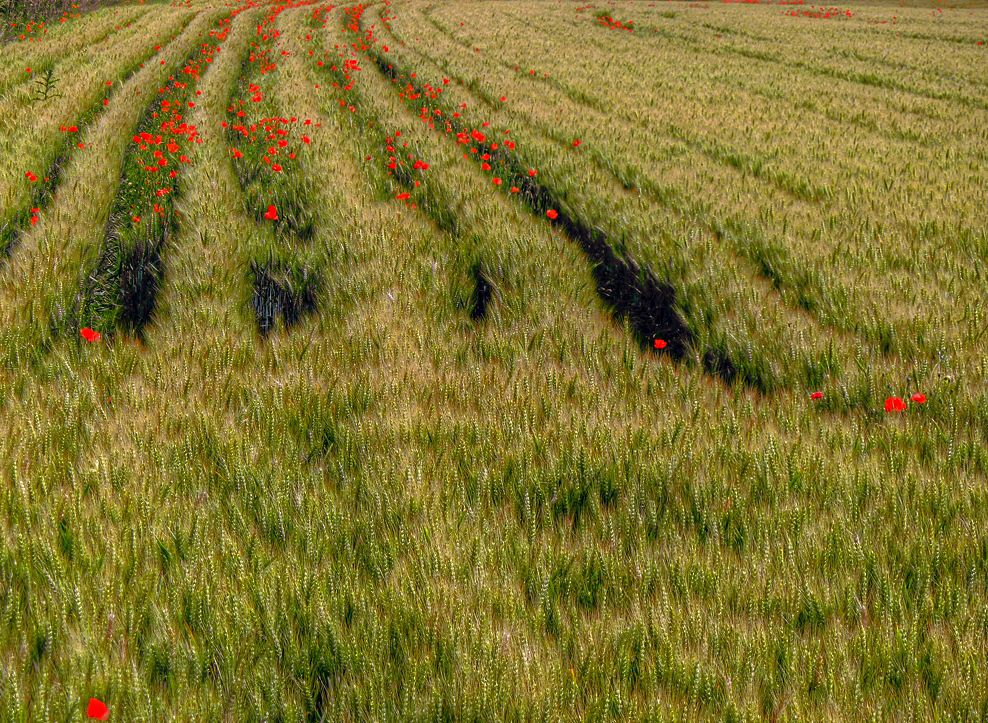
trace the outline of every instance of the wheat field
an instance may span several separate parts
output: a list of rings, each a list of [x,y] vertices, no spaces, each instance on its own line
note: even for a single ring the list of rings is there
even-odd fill
[[[988,722],[988,9],[982,1],[943,7],[921,1],[819,7],[801,2],[394,1],[363,4],[146,2],[40,10],[6,0],[0,81],[0,721],[548,721]]]

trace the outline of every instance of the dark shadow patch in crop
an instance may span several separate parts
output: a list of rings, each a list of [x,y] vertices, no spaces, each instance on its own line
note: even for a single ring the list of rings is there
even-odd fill
[[[470,317],[475,322],[483,320],[486,316],[488,312],[488,307],[492,297],[493,287],[487,271],[482,262],[475,262],[471,269],[471,274],[475,283],[475,287],[471,299],[471,306]]]
[[[97,262],[95,271],[88,278],[83,292],[77,301],[77,318],[71,321],[71,326],[95,325],[107,330],[112,325],[96,323],[95,318],[115,318],[123,328],[144,342],[144,329],[152,320],[164,272],[162,249],[174,234],[177,225],[173,215],[167,221],[151,216],[144,224],[145,234],[143,238],[124,237],[120,212],[110,216],[104,249]]]
[[[259,331],[263,337],[273,329],[277,317],[281,316],[287,329],[299,322],[303,316],[313,313],[317,310],[317,296],[322,286],[320,277],[306,266],[296,266],[288,267],[271,259],[262,263],[252,260],[250,265],[253,278],[253,298],[251,302],[251,308],[256,317]]]
[[[151,321],[164,271],[161,255],[161,242],[141,241],[127,251],[121,263],[118,275],[118,280],[121,296],[121,321],[123,326],[142,340],[145,326]]]
[[[710,348],[704,353],[703,360],[704,367],[707,372],[720,377],[730,384],[738,374],[735,366],[727,352],[721,349]]]

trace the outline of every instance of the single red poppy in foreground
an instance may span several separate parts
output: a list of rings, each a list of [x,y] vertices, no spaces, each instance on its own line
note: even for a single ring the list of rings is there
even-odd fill
[[[109,714],[109,709],[104,703],[94,698],[90,698],[87,710],[87,714],[89,718],[105,721],[108,720]]]
[[[270,205],[268,210],[264,215],[265,218],[271,220],[278,220],[278,217],[276,209],[274,205]]]
[[[96,332],[90,328],[86,327],[81,330],[81,335],[89,342],[95,342],[100,340],[101,336],[99,332]]]
[[[918,404],[922,404],[925,403],[926,399],[925,395],[917,393],[910,397],[910,400]]]
[[[811,399],[816,400],[822,399],[823,395],[823,393],[818,391],[817,392],[813,392],[811,395]]]
[[[656,339],[654,343],[656,349],[662,349],[666,347],[667,346],[667,342],[661,339]]]
[[[886,398],[885,405],[885,411],[890,413],[893,412],[900,412],[906,410],[906,403],[900,398],[894,397]]]
[[[551,219],[555,219],[559,216],[558,215],[557,211],[551,209],[546,212],[547,216]]]

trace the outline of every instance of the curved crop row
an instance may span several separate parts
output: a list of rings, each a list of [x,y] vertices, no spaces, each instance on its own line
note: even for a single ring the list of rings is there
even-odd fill
[[[88,108],[72,118],[72,124],[61,127],[62,135],[57,143],[45,149],[43,156],[50,159],[44,171],[38,174],[32,173],[26,177],[31,184],[31,197],[21,207],[9,206],[4,209],[6,215],[0,218],[0,261],[5,260],[10,254],[21,236],[30,228],[38,225],[41,215],[55,198],[63,169],[78,149],[84,149],[86,145],[78,140],[99,117],[112,98],[118,94],[120,87],[136,74],[157,51],[148,46],[141,55],[133,60],[130,65],[121,71],[117,82],[108,81],[101,93],[92,99]],[[193,16],[188,15],[176,32],[181,32],[187,27]]]
[[[725,369],[730,374],[730,364],[748,368],[741,379],[755,380],[752,386],[765,391],[795,385],[809,392],[816,388],[837,387],[820,395],[820,409],[843,412],[861,411],[874,421],[882,418],[882,399],[895,395],[896,386],[904,380],[910,384],[933,383],[936,387],[938,401],[923,411],[951,427],[959,422],[966,428],[963,436],[975,439],[988,425],[983,396],[972,389],[965,390],[931,363],[909,359],[902,363],[884,357],[889,349],[878,347],[870,351],[849,339],[835,340],[832,335],[825,336],[797,316],[776,314],[775,319],[757,308],[745,310],[759,322],[748,327],[755,330],[762,349],[752,348],[751,342],[740,344],[735,331],[710,347],[704,361],[709,370]],[[386,54],[372,45],[368,50],[388,76],[409,84],[406,92],[419,97],[426,93],[441,109],[449,124],[456,124],[455,116],[471,117],[475,125],[483,116],[448,98],[459,86],[445,86],[445,94],[427,93],[432,86],[422,80],[414,84],[408,80],[414,76],[407,67],[397,70],[398,58],[417,53],[396,44],[386,43]],[[550,203],[562,207],[561,197],[572,201],[589,194],[592,187],[585,184],[580,189],[565,177],[553,176],[539,171],[539,179],[551,178],[561,187],[548,199],[542,198],[535,211],[543,213]],[[533,157],[524,161],[510,160],[515,175],[504,183],[525,184],[525,174],[518,171],[529,165],[546,165],[546,160]],[[784,259],[768,247],[756,257],[771,273]],[[502,147],[491,153],[492,158],[509,162],[508,158],[538,144],[529,141],[513,150]],[[779,343],[793,332],[794,322],[798,330],[797,345],[787,349]],[[414,75],[421,79],[431,75],[428,65],[416,65]],[[527,127],[512,129],[514,138],[532,138]],[[807,355],[806,346],[816,337],[817,357]],[[922,434],[929,438],[919,446],[933,442],[938,433],[929,428]],[[717,231],[723,237],[732,231],[718,227]],[[704,314],[707,324],[717,323],[709,314]],[[646,253],[655,253],[642,244],[637,247]],[[773,321],[777,327],[770,333],[766,327]],[[572,223],[567,214],[562,222],[557,223]],[[606,219],[597,216],[598,223],[607,223]],[[878,316],[876,323],[889,324]],[[986,460],[975,462],[981,468]],[[779,370],[778,362],[787,365]]]
[[[274,243],[267,249],[254,249],[249,263],[253,296],[251,304],[261,335],[273,330],[276,318],[281,317],[286,327],[291,327],[306,315],[314,313],[325,283],[317,260],[303,248],[315,236],[317,213],[313,192],[313,180],[303,159],[304,150],[310,143],[310,137],[302,132],[297,139],[292,137],[298,119],[275,117],[275,106],[270,99],[271,82],[261,84],[276,67],[270,58],[273,30],[269,29],[259,44],[243,59],[241,76],[231,95],[224,124],[235,173],[241,188],[246,212],[258,227],[273,229]],[[257,31],[260,36],[278,18],[276,13],[263,21]],[[271,114],[262,116],[262,110]]]

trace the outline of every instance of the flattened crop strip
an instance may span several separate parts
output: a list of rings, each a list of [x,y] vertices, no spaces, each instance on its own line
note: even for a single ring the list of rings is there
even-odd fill
[[[43,175],[37,178],[32,187],[31,197],[28,203],[17,208],[9,208],[4,218],[0,219],[0,262],[6,260],[13,251],[21,236],[31,227],[39,223],[41,214],[54,199],[61,179],[62,170],[72,157],[79,145],[78,140],[93,123],[98,120],[103,109],[124,83],[141,70],[143,64],[157,52],[149,46],[146,53],[136,59],[121,73],[119,81],[107,86],[91,103],[89,107],[74,119],[74,124],[62,127],[63,136],[61,141],[48,150],[46,154],[51,159]],[[181,33],[190,23],[194,15],[189,15],[175,33]]]
[[[173,203],[178,186],[178,166],[190,162],[186,152],[197,139],[197,130],[182,121],[181,110],[191,96],[185,83],[170,76],[170,83],[145,111],[124,157],[119,190],[108,218],[103,251],[77,299],[73,328],[88,327],[110,335],[119,326],[141,338],[153,315],[157,292],[164,275],[162,252],[165,245],[178,229]],[[210,46],[205,45],[193,51],[182,65],[182,73],[192,78],[199,77]]]
[[[305,133],[297,140],[291,137],[291,129],[298,119],[276,117],[274,104],[268,99],[270,89],[262,78],[277,67],[267,58],[272,46],[272,34],[262,35],[262,42],[243,61],[241,78],[234,88],[227,108],[228,120],[224,123],[234,170],[244,195],[245,211],[259,227],[273,229],[275,244],[263,251],[256,249],[249,263],[251,284],[253,288],[251,308],[256,318],[259,332],[264,336],[273,329],[277,318],[281,317],[287,329],[316,311],[324,283],[319,263],[298,247],[313,240],[316,227],[314,192],[311,175],[302,160],[303,145],[311,142]],[[261,35],[264,25],[274,21],[275,14],[264,19],[257,33]],[[257,111],[262,108],[271,116],[263,116]]]

